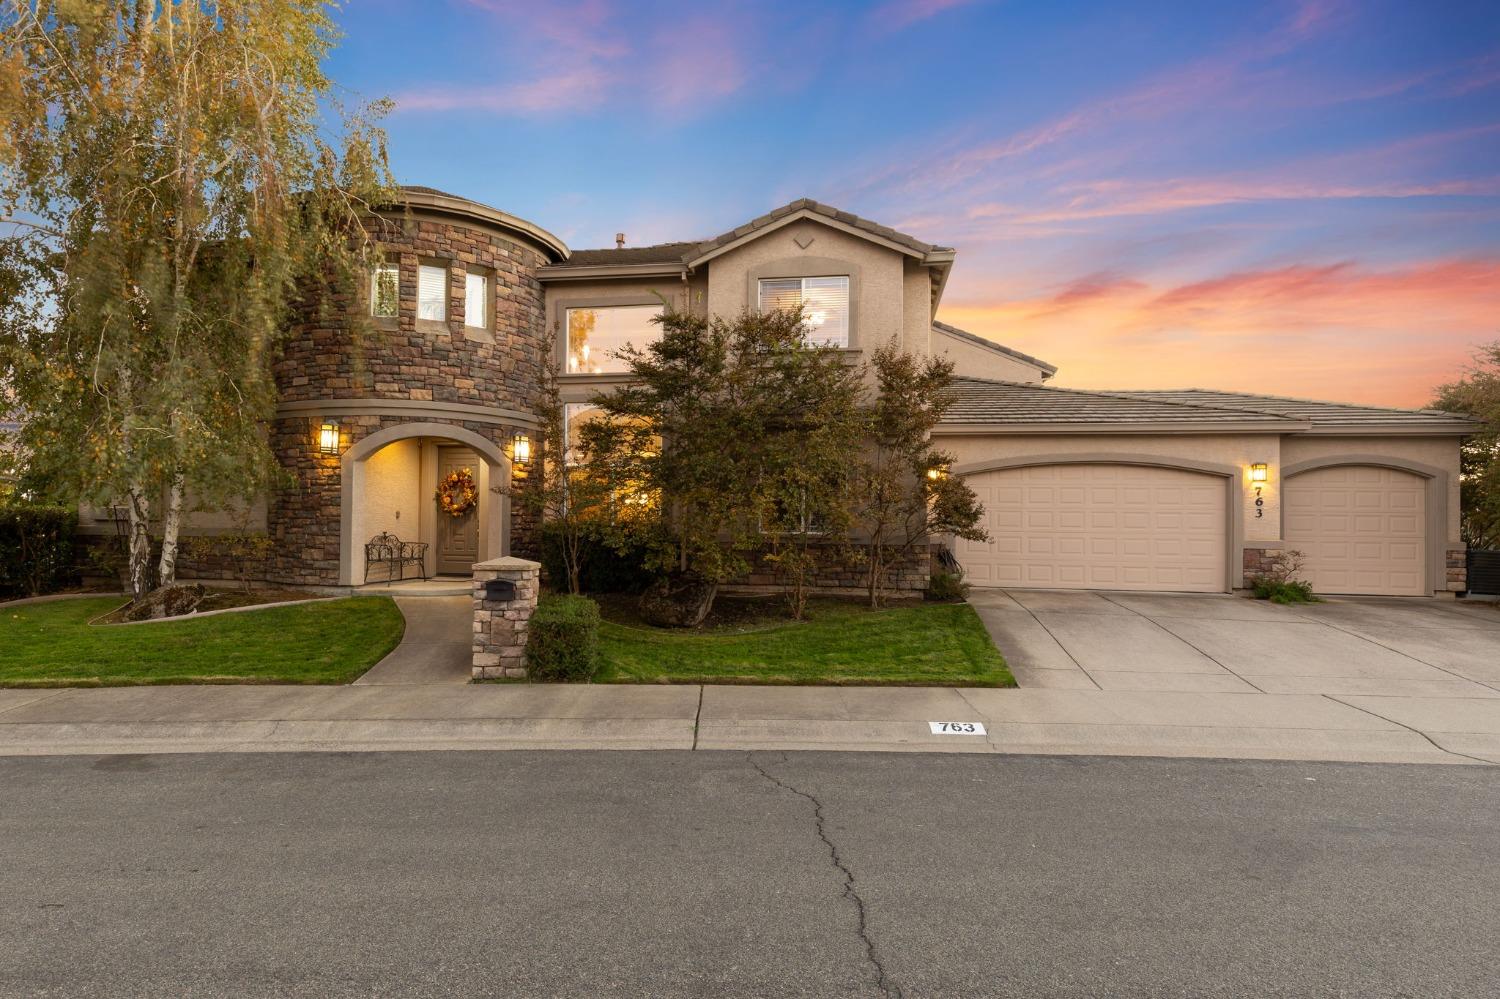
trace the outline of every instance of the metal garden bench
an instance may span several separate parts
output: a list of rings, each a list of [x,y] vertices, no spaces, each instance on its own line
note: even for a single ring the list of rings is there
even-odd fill
[[[365,582],[368,583],[372,565],[383,564],[387,566],[387,583],[405,578],[405,566],[416,565],[423,580],[428,578],[425,565],[428,543],[402,541],[396,536],[387,532],[376,535],[365,546]]]

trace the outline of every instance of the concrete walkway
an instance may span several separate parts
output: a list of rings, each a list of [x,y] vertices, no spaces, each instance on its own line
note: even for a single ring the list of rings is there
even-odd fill
[[[393,684],[337,687],[225,686],[0,690],[0,755],[118,754],[122,753],[510,749],[794,749],[1117,755],[1500,765],[1500,698],[1284,694],[1201,691],[1123,691],[1035,689],[865,688]],[[988,734],[933,735],[929,722],[983,722]]]
[[[472,660],[472,599],[466,596],[438,596],[398,597],[394,600],[407,622],[401,643],[393,651],[354,682],[358,685],[426,684],[465,684],[470,681]]]

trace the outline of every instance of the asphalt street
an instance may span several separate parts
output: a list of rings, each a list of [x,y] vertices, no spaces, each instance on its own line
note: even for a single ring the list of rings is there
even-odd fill
[[[425,753],[0,757],[0,995],[143,996],[1493,996],[1500,972],[1500,775],[1493,768],[1074,757],[742,752]]]

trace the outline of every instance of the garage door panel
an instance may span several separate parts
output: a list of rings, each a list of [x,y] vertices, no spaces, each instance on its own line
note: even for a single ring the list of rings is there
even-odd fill
[[[988,545],[957,541],[955,553],[973,581],[980,584],[1072,588],[1221,591],[1225,588],[1227,520],[1224,480],[1205,474],[1142,466],[1085,464],[1044,466],[979,473],[968,480],[987,509],[987,528],[995,541]]]
[[[1285,539],[1289,546],[1305,554],[1304,574],[1317,591],[1332,594],[1426,595],[1426,481],[1419,476],[1397,470],[1368,466],[1343,466],[1313,470],[1287,479],[1283,491]]]

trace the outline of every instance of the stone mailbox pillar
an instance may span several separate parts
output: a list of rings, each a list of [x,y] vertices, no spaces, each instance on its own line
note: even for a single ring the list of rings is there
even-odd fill
[[[473,568],[473,605],[474,611],[472,677],[477,680],[505,677],[524,677],[526,673],[524,656],[529,620],[538,602],[540,564],[519,558],[503,557],[475,564]]]

